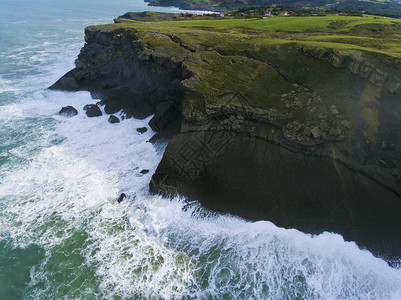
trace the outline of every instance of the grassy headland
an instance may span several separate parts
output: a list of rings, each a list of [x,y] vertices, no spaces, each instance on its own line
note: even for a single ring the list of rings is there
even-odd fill
[[[385,65],[401,69],[401,20],[368,15],[356,16],[287,17],[257,18],[248,18],[187,15],[183,14],[168,16],[158,13],[143,13],[130,20],[121,18],[115,20],[115,24],[95,26],[92,30],[134,32],[146,46],[144,53],[156,59],[164,58],[181,63],[195,75],[182,83],[191,90],[191,96],[184,103],[184,113],[204,112],[207,107],[219,106],[227,102],[264,109],[277,109],[300,122],[307,116],[317,120],[320,115],[334,116],[332,122],[337,122],[336,115],[329,113],[333,105],[345,119],[352,114],[349,104],[354,101],[349,89],[350,81],[349,72],[342,66],[334,67],[308,55],[300,55],[300,51],[314,54],[310,51],[324,52],[327,57],[330,51],[346,61],[361,54],[367,54]],[[317,91],[319,105],[311,104],[311,91]],[[392,75],[387,75],[384,84],[398,88],[398,82],[387,82]],[[401,104],[396,102],[397,111],[401,111]],[[293,85],[307,87],[306,89],[294,88]],[[378,67],[370,65],[370,73]],[[288,93],[288,98],[282,97]]]
[[[369,15],[357,16],[338,16],[334,15],[314,17],[276,17],[264,19],[258,18],[246,18],[197,16],[185,17],[178,15],[172,21],[144,22],[139,18],[138,20],[117,19],[117,24],[102,25],[102,28],[113,30],[119,28],[155,31],[173,34],[194,34],[193,41],[206,37],[206,41],[198,42],[206,42],[211,34],[224,42],[232,38],[245,38],[248,44],[254,45],[293,43],[304,45],[327,47],[347,50],[351,49],[375,52],[397,57],[401,57],[401,20]],[[190,39],[190,35],[186,35],[186,39]],[[154,13],[147,13],[150,17]],[[154,16],[160,16],[157,12]],[[217,44],[220,41],[214,39]]]
[[[120,105],[128,115],[147,110],[156,113],[149,124],[156,131],[172,128],[178,134],[171,139],[151,184],[152,192],[178,193],[216,205],[211,208],[253,219],[270,219],[282,226],[296,227],[304,231],[328,230],[342,233],[346,239],[372,245],[372,249],[381,250],[384,233],[388,246],[394,244],[394,253],[399,255],[401,247],[398,237],[400,232],[401,154],[401,20],[368,15],[355,16],[257,17],[179,14],[169,15],[158,13],[129,13],[112,24],[89,27],[86,31],[86,44],[79,54],[75,68],[66,74],[55,86],[74,83],[81,89],[92,89],[105,96],[106,108]]]

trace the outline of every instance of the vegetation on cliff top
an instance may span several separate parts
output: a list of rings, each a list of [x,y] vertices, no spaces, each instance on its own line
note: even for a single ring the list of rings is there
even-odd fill
[[[116,19],[117,24],[107,25],[102,25],[102,28],[112,30],[118,28],[133,29],[162,32],[171,34],[188,33],[194,34],[193,44],[197,44],[197,39],[206,36],[206,32],[219,34],[222,39],[237,38],[244,38],[251,44],[294,43],[304,45],[327,47],[348,50],[353,49],[380,53],[396,57],[401,57],[401,20],[367,15],[359,16],[335,16],[337,15],[314,17],[278,17],[263,19],[259,18],[213,17],[206,15],[195,15],[188,17],[177,15],[173,16],[171,20],[163,20],[156,22],[141,22],[152,20],[152,15],[155,20],[161,19],[161,13],[146,13],[145,17],[138,18],[134,20],[122,19]]]
[[[182,81],[183,88],[188,91],[183,110],[188,117],[210,110],[232,107],[236,109],[255,109],[252,113],[258,115],[258,109],[262,109],[263,118],[271,120],[287,120],[282,122],[289,126],[292,138],[300,140],[305,138],[302,129],[296,124],[305,124],[309,127],[321,128],[322,133],[336,137],[341,137],[347,128],[352,112],[352,106],[358,104],[350,91],[365,88],[349,86],[358,83],[344,67],[337,69],[308,54],[310,49],[318,49],[329,55],[333,49],[343,57],[349,57],[355,51],[365,53],[379,61],[400,70],[401,46],[401,20],[392,20],[387,18],[370,16],[281,17],[265,19],[221,18],[206,16],[196,16],[186,17],[179,15],[166,21],[160,14],[153,14],[157,22],[149,22],[153,13],[146,13],[146,21],[117,19],[115,24],[96,26],[91,30],[132,32],[144,46],[142,55],[147,56],[148,63],[179,62],[193,75]],[[399,100],[395,105],[397,111],[401,111]]]
[[[253,8],[257,14],[267,9],[272,10],[272,14],[277,14],[281,11],[288,10],[294,11],[298,14],[306,15],[317,14],[324,14],[333,12],[364,13],[394,17],[401,17],[401,4],[396,0],[366,0],[362,1],[356,0],[313,0],[309,1],[289,0],[201,0],[145,0],[153,6],[176,6],[183,9],[198,10],[224,11],[239,10],[244,12]]]

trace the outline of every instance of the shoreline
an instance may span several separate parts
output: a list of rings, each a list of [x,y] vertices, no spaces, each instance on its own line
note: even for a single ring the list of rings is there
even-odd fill
[[[161,3],[155,3],[154,0],[143,0],[149,5],[147,6],[156,7],[176,7],[183,10],[190,11],[190,12],[195,11],[209,13],[219,13],[224,12],[229,10],[225,9],[215,9],[217,8],[212,6],[206,5],[199,6],[195,3],[194,3],[190,5],[186,3],[182,3],[181,1],[171,0],[164,1]]]

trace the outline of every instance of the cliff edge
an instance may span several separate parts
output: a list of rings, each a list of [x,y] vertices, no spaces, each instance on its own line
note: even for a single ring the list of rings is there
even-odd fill
[[[143,117],[155,114],[150,123],[153,130],[172,136],[161,162],[150,184],[150,192],[173,195],[180,194],[199,201],[206,207],[220,212],[234,214],[250,220],[270,220],[279,226],[295,228],[311,233],[330,231],[342,234],[346,240],[352,240],[376,253],[392,257],[401,255],[401,127],[401,61],[398,53],[351,44],[317,43],[314,30],[299,32],[270,31],[268,22],[265,28],[246,28],[208,21],[171,21],[147,22],[117,19],[116,24],[88,27],[85,32],[86,43],[76,62],[76,68],[65,75],[50,88],[75,90],[84,89],[102,97],[107,113],[113,113],[123,108],[128,116]]]

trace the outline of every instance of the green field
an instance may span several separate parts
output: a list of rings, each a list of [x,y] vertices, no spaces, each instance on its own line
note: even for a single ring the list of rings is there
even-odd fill
[[[236,36],[249,39],[250,42],[265,44],[280,43],[297,43],[305,45],[335,48],[351,49],[375,52],[401,58],[401,20],[367,15],[360,16],[333,16],[301,17],[275,17],[266,19],[256,18],[219,18],[211,19],[207,17],[197,16],[187,19],[177,17],[177,20],[171,21],[146,22],[127,20],[118,20],[119,24],[103,25],[103,29],[129,28],[141,30],[156,31],[172,34],[177,33],[192,33],[195,43],[197,38],[202,39],[204,35],[196,35],[206,31],[218,34],[224,43],[225,36],[230,37]]]

